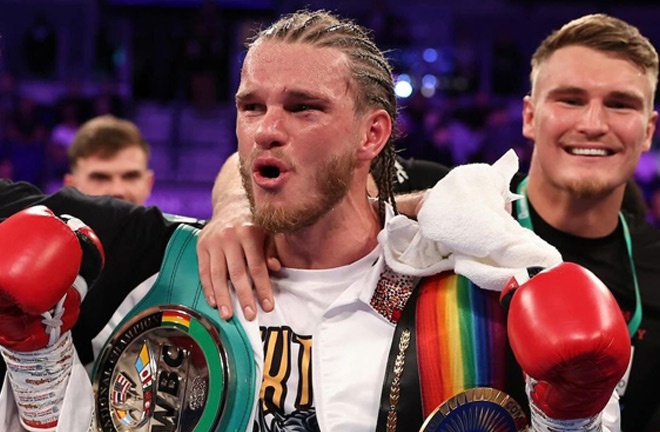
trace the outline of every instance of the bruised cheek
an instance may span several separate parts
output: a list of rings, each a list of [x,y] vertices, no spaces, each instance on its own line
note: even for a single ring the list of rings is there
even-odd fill
[[[317,125],[309,127],[298,125],[297,142],[301,144],[298,147],[298,153],[300,157],[310,161],[314,161],[318,159],[324,159],[329,154],[335,154],[341,146],[345,140],[344,130],[327,124]]]

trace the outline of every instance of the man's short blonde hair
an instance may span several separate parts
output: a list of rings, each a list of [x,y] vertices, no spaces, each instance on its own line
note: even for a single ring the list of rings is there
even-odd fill
[[[138,127],[130,121],[118,118],[111,115],[102,115],[85,122],[78,130],[68,151],[69,164],[72,169],[76,166],[79,159],[94,156],[98,156],[104,159],[110,158],[115,155],[121,150],[128,147],[137,147],[143,150],[148,160],[150,153],[150,147],[143,137]]]
[[[532,56],[530,80],[533,89],[540,65],[545,61],[557,50],[564,47],[576,45],[582,46],[617,56],[631,62],[651,78],[652,89],[653,95],[657,86],[658,76],[658,55],[656,50],[647,38],[641,34],[638,28],[620,19],[604,14],[590,14],[571,21],[549,35],[543,41]]]

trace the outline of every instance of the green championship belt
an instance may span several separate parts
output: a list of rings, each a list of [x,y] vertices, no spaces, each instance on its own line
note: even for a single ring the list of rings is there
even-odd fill
[[[208,305],[203,295],[199,278],[196,245],[198,229],[182,225],[177,228],[168,244],[158,278],[148,293],[121,322],[106,343],[94,367],[93,382],[96,398],[96,417],[99,430],[117,432],[127,431],[208,432],[244,431],[248,428],[255,397],[256,373],[252,348],[244,330],[235,317],[228,321],[220,320],[217,311]]]

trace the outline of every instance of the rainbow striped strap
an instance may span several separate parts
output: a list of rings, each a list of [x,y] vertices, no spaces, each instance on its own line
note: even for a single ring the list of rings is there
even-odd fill
[[[405,425],[406,430],[419,430],[424,420],[441,404],[451,397],[467,389],[478,387],[490,387],[506,391],[507,372],[511,373],[511,361],[507,354],[505,311],[499,304],[499,293],[481,289],[467,279],[452,272],[445,272],[422,280],[412,294],[404,308],[393,338],[381,400],[377,431],[388,432],[397,430],[396,424]],[[408,339],[406,347],[403,351],[401,342]]]
[[[499,305],[499,293],[479,288],[466,278],[447,272],[424,280],[420,287],[416,310],[417,342],[421,388],[424,416],[428,415],[439,405],[449,398],[467,389],[477,387],[491,387],[504,390],[506,382],[506,320],[505,310]]]

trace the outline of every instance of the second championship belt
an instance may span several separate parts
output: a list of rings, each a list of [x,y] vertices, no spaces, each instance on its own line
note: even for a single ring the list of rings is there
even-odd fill
[[[426,418],[419,432],[515,432],[527,430],[527,418],[522,409],[514,399],[502,392],[492,388],[472,388],[458,394],[443,403]]]
[[[383,387],[377,432],[406,432],[414,430],[421,432],[521,432],[527,429],[527,416],[515,399],[503,391],[511,373],[522,382],[522,373],[518,374],[507,362],[506,313],[499,303],[499,293],[481,289],[468,279],[453,272],[444,272],[421,280],[406,304],[397,322],[388,361],[387,372]]]
[[[145,432],[149,431],[206,432],[245,431],[248,427],[255,397],[256,373],[251,345],[243,328],[235,318],[225,321],[219,318],[218,312],[206,303],[199,278],[196,245],[198,229],[182,225],[177,228],[168,244],[163,262],[157,279],[148,293],[123,320],[106,343],[95,365],[93,379],[96,401],[97,427],[104,432]]]

